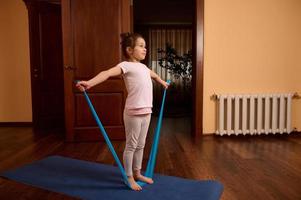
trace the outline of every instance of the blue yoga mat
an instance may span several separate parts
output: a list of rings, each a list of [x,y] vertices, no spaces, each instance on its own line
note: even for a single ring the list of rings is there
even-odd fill
[[[128,200],[138,199],[151,200],[155,200],[176,199],[181,200],[185,199],[190,200],[216,200],[220,198],[223,188],[219,182],[210,180],[202,181],[192,180],[169,176],[154,174],[153,178],[155,183],[151,185],[145,185],[142,191],[132,191],[124,184],[118,167],[102,164],[79,160],[58,156],[51,156],[46,158],[10,171],[4,172],[1,176],[33,186],[60,193],[84,199],[98,200],[100,199],[113,200],[117,199]]]

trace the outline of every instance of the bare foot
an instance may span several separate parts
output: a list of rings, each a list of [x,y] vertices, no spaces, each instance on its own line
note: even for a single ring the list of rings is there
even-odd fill
[[[134,176],[129,176],[128,179],[128,181],[132,190],[138,191],[142,190],[141,186],[138,185],[133,177]]]
[[[134,176],[135,180],[138,180],[149,184],[153,184],[154,182],[152,178],[147,177],[140,174],[138,174]]]

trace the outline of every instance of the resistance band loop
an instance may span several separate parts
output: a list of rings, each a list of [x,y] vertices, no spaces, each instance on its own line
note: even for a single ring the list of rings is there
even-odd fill
[[[159,116],[156,129],[155,132],[154,138],[149,160],[148,162],[146,171],[145,176],[152,178],[153,176],[154,169],[158,147],[159,142],[160,132],[162,122],[164,106],[166,94],[166,88],[164,91],[161,107]],[[100,128],[102,134],[112,154],[121,172],[123,178],[126,184],[130,187],[129,183],[128,182],[127,176],[123,167],[118,157],[110,140],[94,108],[86,91],[83,92],[93,116],[95,119],[99,128]],[[143,185],[146,184],[142,182],[138,182],[139,185]],[[170,80],[166,81],[169,85],[170,81]]]

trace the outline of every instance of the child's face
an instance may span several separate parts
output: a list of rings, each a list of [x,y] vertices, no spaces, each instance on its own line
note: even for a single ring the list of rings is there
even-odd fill
[[[146,53],[146,44],[144,39],[142,38],[138,38],[136,41],[136,43],[134,49],[133,48],[130,54],[131,59],[134,61],[140,61],[145,59]]]

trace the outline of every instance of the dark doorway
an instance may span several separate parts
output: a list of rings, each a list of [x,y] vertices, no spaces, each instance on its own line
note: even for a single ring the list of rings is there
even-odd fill
[[[61,8],[60,3],[56,3],[44,1],[25,1],[28,9],[29,23],[30,47],[31,84],[32,92],[32,103],[33,125],[35,130],[40,131],[52,130],[56,129],[60,130],[64,130],[64,93],[63,70],[62,36],[61,21]]]
[[[179,117],[192,118],[192,107],[193,102],[192,98],[192,81],[191,79],[192,71],[189,72],[190,76],[190,80],[186,81],[183,77],[183,73],[175,70],[171,73],[161,66],[157,61],[163,54],[158,53],[157,48],[162,48],[166,51],[166,43],[169,43],[174,50],[176,50],[178,56],[183,57],[188,54],[192,60],[193,36],[195,12],[194,4],[194,0],[156,0],[152,1],[146,0],[134,0],[133,11],[134,31],[142,34],[146,40],[148,51],[148,56],[145,62],[146,65],[150,67],[161,76],[162,79],[171,79],[172,83],[169,89],[165,109],[165,117]],[[157,114],[160,106],[163,89],[154,83],[154,106],[153,110],[155,115]],[[190,71],[192,67],[190,64]]]

